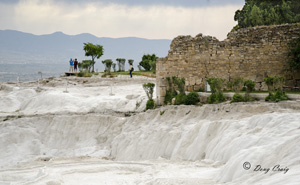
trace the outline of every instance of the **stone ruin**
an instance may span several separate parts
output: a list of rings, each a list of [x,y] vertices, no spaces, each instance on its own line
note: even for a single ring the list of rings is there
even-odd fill
[[[255,81],[257,84],[256,89],[266,90],[266,86],[263,79],[268,76],[285,76],[287,86],[300,86],[300,71],[290,71],[288,60],[288,45],[289,41],[300,36],[300,24],[285,24],[285,25],[252,27],[241,29],[229,33],[227,39],[220,41],[214,37],[199,34],[195,37],[187,36],[179,36],[172,40],[167,58],[158,58],[156,68],[156,83],[158,104],[162,104],[164,99],[167,88],[167,82],[166,78],[174,76],[184,77],[186,81],[186,90],[190,91],[197,90],[205,87],[205,79],[212,77],[222,78],[231,81],[238,77]]]

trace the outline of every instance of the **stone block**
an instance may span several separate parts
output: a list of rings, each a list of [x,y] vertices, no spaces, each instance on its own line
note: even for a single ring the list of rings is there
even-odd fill
[[[191,86],[187,86],[187,90],[190,92],[194,90],[193,87],[194,86],[189,85]]]

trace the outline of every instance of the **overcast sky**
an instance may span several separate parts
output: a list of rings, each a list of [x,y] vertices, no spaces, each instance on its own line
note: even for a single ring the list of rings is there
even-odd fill
[[[153,39],[172,39],[179,35],[190,35],[194,36],[199,33],[214,36],[221,40],[225,39],[227,34],[237,23],[233,20],[235,11],[242,8],[244,4],[245,0],[0,0],[0,30],[12,29],[35,34],[48,34],[59,31],[72,35],[83,33],[90,33],[99,37],[111,37],[115,38],[124,37],[137,37]]]

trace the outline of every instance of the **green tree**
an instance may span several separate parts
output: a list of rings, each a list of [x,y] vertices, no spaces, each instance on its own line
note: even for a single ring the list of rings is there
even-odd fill
[[[116,59],[118,63],[118,68],[119,70],[117,71],[125,71],[125,63],[126,59],[124,58],[118,58]]]
[[[148,100],[146,104],[146,110],[150,109],[154,109],[155,107],[155,103],[153,99],[153,95],[155,84],[153,83],[145,83],[147,84],[143,84],[143,88],[145,91],[148,98]]]
[[[91,72],[92,64],[93,66],[93,61],[91,60],[83,60],[82,63],[78,63],[78,68],[79,66],[80,71],[84,70],[88,72]]]
[[[256,82],[251,80],[246,80],[244,83],[245,88],[246,86],[245,101],[250,101],[252,100],[250,96],[250,93],[255,90],[255,88]]]
[[[153,95],[155,84],[153,83],[145,83],[147,84],[143,84],[143,89],[144,89],[149,100],[153,100]]]
[[[219,103],[225,101],[225,97],[222,90],[223,90],[223,88],[225,80],[220,78],[210,78],[206,79],[211,88],[211,94],[208,99],[208,103],[212,104],[215,103]]]
[[[262,25],[263,25],[263,13],[260,9],[260,8],[255,5],[254,5],[251,10],[250,14],[251,26]]]
[[[141,66],[147,71],[154,70],[154,65],[153,63],[156,63],[156,61],[158,57],[154,54],[151,55],[149,54],[145,55],[143,55],[142,60],[139,64]],[[152,67],[151,68],[151,63],[152,63]]]
[[[125,71],[125,65],[126,59],[122,58],[120,62],[121,64],[121,71]]]
[[[300,21],[300,6],[298,1],[286,0],[288,1],[282,0],[263,0],[265,1],[257,0],[246,0],[244,6],[242,10],[237,10],[235,13],[234,20],[238,22],[238,25],[234,29],[263,25],[272,25],[288,23],[294,23]]]
[[[110,74],[112,63],[113,65],[113,61],[111,59],[107,59],[101,62],[105,65],[106,69],[106,71],[109,75]]]
[[[95,58],[99,59],[103,54],[103,46],[99,45],[95,45],[91,43],[84,43],[84,45],[83,49],[85,52],[85,56],[91,56],[92,58],[92,72],[94,72],[94,70]]]
[[[112,67],[115,73],[116,71],[116,63],[114,63],[113,62]]]

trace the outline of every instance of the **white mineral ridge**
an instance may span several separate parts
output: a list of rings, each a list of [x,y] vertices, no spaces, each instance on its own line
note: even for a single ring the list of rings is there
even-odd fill
[[[111,79],[96,81],[83,85],[74,78],[73,85],[69,85],[67,89],[63,86],[65,79],[51,81],[52,87],[48,85],[41,86],[41,91],[31,84],[17,86],[9,84],[2,84],[0,90],[1,98],[0,107],[2,118],[0,124],[0,185],[25,184],[69,185],[96,184],[121,184],[172,185],[176,184],[189,185],[197,185],[201,184],[212,185],[224,184],[229,185],[275,185],[300,185],[300,101],[292,101],[273,103],[260,102],[195,106],[166,106],[144,112],[146,97],[141,84],[152,81],[145,78],[137,78],[132,82],[119,78],[114,83],[112,97],[109,83]],[[248,162],[252,165],[249,170],[244,169],[244,162]],[[125,118],[124,113],[130,111],[138,111]],[[262,171],[253,171],[259,164]],[[136,103],[142,102],[139,107]]]

